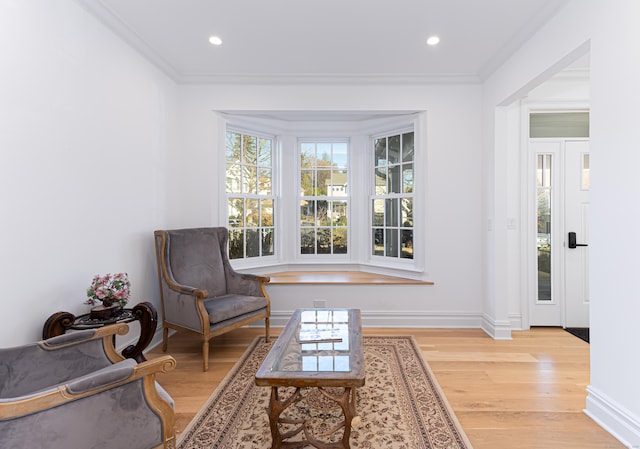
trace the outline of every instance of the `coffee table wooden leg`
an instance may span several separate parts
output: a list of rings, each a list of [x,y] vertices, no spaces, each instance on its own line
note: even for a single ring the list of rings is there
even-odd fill
[[[279,399],[278,387],[272,387],[268,411],[270,427],[272,438],[272,444],[271,449],[301,449],[307,445],[306,441],[289,442],[283,441],[300,433],[304,427],[304,419],[297,420],[284,418],[280,418],[281,413],[292,404],[301,399],[300,388],[296,388],[295,392],[291,396],[284,400]],[[280,431],[278,423],[287,424],[299,424],[299,427],[283,434]]]

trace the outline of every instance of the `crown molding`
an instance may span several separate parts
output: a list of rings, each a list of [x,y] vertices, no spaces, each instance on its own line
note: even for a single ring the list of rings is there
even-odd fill
[[[76,0],[76,2],[120,38],[128,45],[138,52],[142,57],[150,62],[172,79],[177,82],[179,78],[179,75],[173,66],[148,45],[134,30],[127,26],[123,20],[107,7],[99,0]]]
[[[367,73],[351,74],[328,73],[268,74],[248,74],[244,73],[230,74],[220,74],[210,73],[208,74],[182,74],[176,81],[180,84],[190,84],[195,85],[199,84],[260,85],[396,85],[469,84],[481,84],[481,79],[474,74],[378,74]]]

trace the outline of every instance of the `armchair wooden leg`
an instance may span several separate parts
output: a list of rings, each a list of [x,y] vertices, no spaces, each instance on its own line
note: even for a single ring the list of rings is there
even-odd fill
[[[167,351],[168,341],[168,330],[170,330],[166,327],[163,327],[162,347],[162,351],[165,352]]]
[[[209,348],[209,342],[210,341],[206,340],[203,343],[203,349],[202,347],[203,355],[203,371],[206,372],[208,371]]]
[[[265,319],[265,338],[266,342],[269,342],[270,340],[270,319],[271,318],[267,317]]]

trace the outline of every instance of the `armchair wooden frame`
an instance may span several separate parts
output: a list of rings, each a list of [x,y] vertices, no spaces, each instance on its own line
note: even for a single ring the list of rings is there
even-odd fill
[[[77,392],[70,391],[68,382],[60,384],[37,394],[26,395],[15,400],[7,399],[0,401],[0,421],[14,419],[62,406],[137,381],[142,381],[142,386],[149,408],[153,410],[160,420],[162,427],[162,443],[152,449],[170,449],[176,447],[175,419],[175,413],[171,404],[159,394],[156,382],[156,373],[165,373],[175,368],[176,362],[173,357],[166,355],[136,364],[128,376],[117,381],[95,385]],[[92,337],[79,341],[84,342],[91,340],[102,340],[103,349],[107,359],[114,365],[126,359],[115,351],[114,340],[115,335],[125,335],[129,328],[127,324],[115,324],[96,329]],[[46,340],[38,342],[38,346],[45,351],[57,351],[78,344],[76,340],[70,338],[68,342],[51,346],[47,345]],[[68,381],[73,383],[73,378]]]
[[[263,312],[251,314],[244,318],[235,319],[227,325],[220,327],[211,325],[209,315],[205,306],[205,300],[209,298],[209,291],[204,289],[180,284],[174,279],[170,267],[167,266],[168,236],[168,231],[158,230],[154,232],[156,244],[156,257],[162,307],[163,326],[162,349],[166,353],[168,345],[168,335],[169,329],[186,332],[199,337],[202,342],[203,370],[208,372],[208,365],[210,342],[212,338],[248,324],[264,319],[266,340],[269,341],[270,335],[270,317],[271,309],[270,298],[264,286],[270,282],[270,278],[266,276],[236,272],[231,266],[226,255],[226,247],[228,240],[228,231],[224,229],[224,238],[221,244],[224,257],[222,259],[226,272],[240,279],[258,283],[260,295],[266,298],[266,307]],[[166,314],[165,303],[169,299],[165,297],[163,282],[168,289],[192,300],[194,304],[192,313],[198,314],[196,319],[200,324],[200,329],[193,329],[172,321]]]

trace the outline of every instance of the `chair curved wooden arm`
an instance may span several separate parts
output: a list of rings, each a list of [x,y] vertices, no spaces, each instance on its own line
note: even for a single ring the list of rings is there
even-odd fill
[[[46,449],[59,449],[73,447],[111,449],[126,447],[132,449],[175,448],[175,417],[172,398],[156,383],[156,373],[169,371],[175,367],[175,360],[168,355],[138,364],[135,360],[121,358],[112,347],[113,335],[127,333],[127,324],[119,324],[92,330],[74,332],[20,347],[0,349],[0,447],[36,447]]]
[[[269,277],[238,272],[233,269],[227,256],[228,229],[221,227],[169,230],[158,230],[154,232],[157,267],[162,306],[163,326],[163,350],[167,351],[168,329],[183,331],[199,336],[202,342],[203,364],[204,371],[208,371],[209,342],[211,338],[242,326],[264,319],[266,338],[269,339],[270,301],[265,285],[270,281]]]

